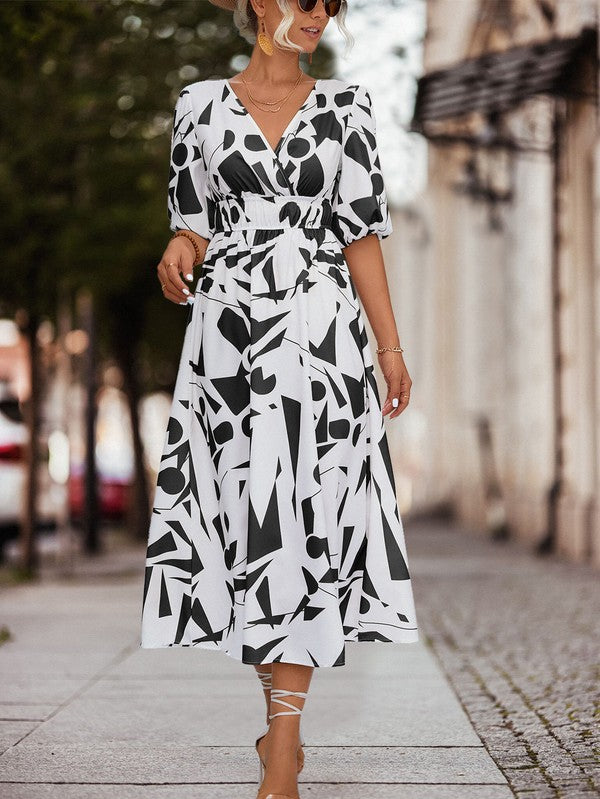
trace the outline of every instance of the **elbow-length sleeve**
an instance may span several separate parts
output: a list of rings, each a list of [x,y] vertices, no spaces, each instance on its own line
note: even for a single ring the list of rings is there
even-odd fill
[[[379,158],[376,137],[376,124],[370,95],[367,88],[357,85],[344,136],[337,186],[334,193],[332,207],[334,232],[344,247],[369,234],[376,234],[380,240],[390,235],[393,230]]]
[[[182,229],[190,230],[209,240],[213,237],[210,208],[211,199],[209,191],[207,172],[203,151],[197,139],[193,105],[189,90],[184,88],[180,93],[174,109],[168,187],[168,214],[170,230],[175,231]]]

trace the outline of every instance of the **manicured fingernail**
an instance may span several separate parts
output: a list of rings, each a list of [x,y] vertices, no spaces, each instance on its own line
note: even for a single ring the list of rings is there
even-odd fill
[[[392,404],[395,409],[398,406],[399,402],[398,398],[394,397],[392,400]]]
[[[193,276],[192,274],[189,274],[185,276],[188,281],[192,281],[193,280]]]
[[[187,305],[187,302],[185,301],[177,303],[180,305]]]
[[[184,287],[182,290],[183,293],[188,296],[190,295],[190,293],[188,289]]]

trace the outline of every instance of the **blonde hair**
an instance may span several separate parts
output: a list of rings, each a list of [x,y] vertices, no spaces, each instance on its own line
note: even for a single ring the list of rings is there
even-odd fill
[[[258,32],[258,18],[249,0],[236,0],[236,6],[233,13],[233,21],[241,36],[251,44],[255,44]],[[283,49],[291,49],[300,53],[304,52],[301,47],[288,38],[288,33],[294,21],[294,13],[290,5],[290,0],[276,0],[278,6],[282,13],[283,17],[273,35],[274,42]],[[346,42],[346,48],[342,57],[347,56],[354,42],[354,38],[346,26],[345,21],[347,2],[342,2],[340,10],[334,18]]]

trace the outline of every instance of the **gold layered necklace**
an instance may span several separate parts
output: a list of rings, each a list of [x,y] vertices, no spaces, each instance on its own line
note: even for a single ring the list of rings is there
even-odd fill
[[[297,87],[304,74],[304,73],[300,68],[299,74],[292,88],[283,99],[272,101],[264,101],[254,98],[251,93],[243,73],[239,73],[245,86],[250,100],[259,110],[268,111],[272,113],[278,112],[287,99],[288,99]],[[278,105],[277,108],[262,108],[263,105],[269,106]]]

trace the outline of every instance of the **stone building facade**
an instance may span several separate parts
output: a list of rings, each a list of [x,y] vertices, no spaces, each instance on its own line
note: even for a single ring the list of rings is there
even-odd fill
[[[400,509],[414,511],[450,504],[462,521],[476,530],[518,537],[534,547],[600,565],[600,170],[600,139],[598,133],[598,3],[584,0],[428,0],[423,75],[419,82],[412,129],[428,139],[428,180],[426,189],[411,203],[393,214],[396,234],[382,244],[406,362],[414,382],[409,409],[387,429],[397,468]]]

